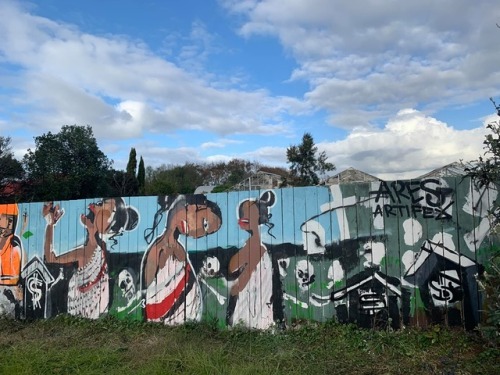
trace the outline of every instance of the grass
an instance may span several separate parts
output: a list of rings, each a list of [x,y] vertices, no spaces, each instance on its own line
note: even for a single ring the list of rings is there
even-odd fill
[[[215,324],[189,324],[177,327],[167,327],[157,324],[124,322],[109,318],[93,321],[64,316],[30,322],[0,319],[0,374],[234,374],[449,374],[500,374],[500,352],[498,347],[488,346],[477,333],[434,327],[424,330],[414,328],[391,332],[359,329],[351,325],[325,324],[303,324],[296,328],[272,333],[240,329],[218,330]]]

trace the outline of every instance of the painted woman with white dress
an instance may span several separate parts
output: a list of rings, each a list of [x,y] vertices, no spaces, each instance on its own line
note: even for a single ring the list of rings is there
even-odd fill
[[[69,265],[75,265],[76,269],[69,280],[67,300],[67,313],[87,318],[96,319],[108,312],[110,294],[109,290],[108,255],[108,243],[117,244],[116,237],[122,235],[124,231],[131,231],[137,226],[139,215],[135,209],[126,205],[122,198],[108,198],[89,205],[87,214],[81,214],[80,221],[86,229],[86,238],[84,244],[68,251],[57,254],[54,244],[54,228],[63,215],[64,210],[52,202],[44,203],[42,214],[46,221],[44,252],[45,262],[50,264]]]
[[[274,225],[269,221],[271,217],[270,208],[275,204],[275,194],[271,191],[266,191],[257,199],[247,199],[240,204],[238,210],[238,223],[241,229],[251,234],[241,249],[230,259],[228,272],[233,281],[230,291],[230,299],[227,314],[227,325],[234,326],[240,324],[249,328],[266,329],[272,326],[274,322],[273,315],[272,292],[272,262],[266,247],[261,241],[260,226],[264,225],[268,227],[268,234]]]
[[[153,227],[148,229],[145,234],[145,239],[150,245],[144,255],[142,263],[142,284],[141,289],[145,291],[145,320],[150,321],[156,321],[171,325],[181,324],[187,321],[200,321],[202,314],[202,297],[200,285],[182,240],[188,237],[197,239],[215,232],[220,228],[222,221],[220,209],[214,202],[210,201],[202,194],[186,195],[159,197],[160,208],[155,215]],[[166,224],[162,233],[151,243],[151,240],[164,212],[166,212]]]

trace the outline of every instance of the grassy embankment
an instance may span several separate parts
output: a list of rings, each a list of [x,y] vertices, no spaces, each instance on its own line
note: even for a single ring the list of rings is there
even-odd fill
[[[334,324],[306,325],[297,328],[271,333],[251,331],[241,329],[219,330],[208,324],[195,324],[177,327],[167,327],[157,324],[133,323],[108,319],[92,321],[61,316],[54,319],[29,322],[0,319],[0,374],[216,374],[398,374],[500,374],[500,351],[483,341],[477,333],[434,327],[426,330],[406,329],[394,332],[362,330],[352,326]]]

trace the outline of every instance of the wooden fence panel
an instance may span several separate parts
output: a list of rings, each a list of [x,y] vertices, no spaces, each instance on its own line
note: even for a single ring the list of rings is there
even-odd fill
[[[471,329],[481,322],[482,294],[476,280],[500,241],[492,229],[498,226],[498,186],[480,186],[465,178],[427,178],[422,180],[388,181],[312,187],[244,191],[212,194],[147,197],[125,197],[0,205],[0,314],[21,318],[46,318],[64,313],[95,319],[108,314],[124,319],[156,321],[165,324],[181,324],[187,321],[208,321],[222,328],[239,325],[259,329],[292,325],[304,320],[354,323],[364,327],[391,327],[396,329],[406,325],[446,324]]]

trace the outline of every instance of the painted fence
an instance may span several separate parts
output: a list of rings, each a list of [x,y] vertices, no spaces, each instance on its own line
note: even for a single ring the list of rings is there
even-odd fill
[[[498,186],[477,186],[468,179],[431,179],[370,183],[167,197],[137,197],[0,205],[0,313],[22,319],[47,318],[62,313],[94,318],[109,314],[125,319],[156,321],[166,324],[178,324],[189,320],[218,322],[221,328],[240,324],[264,330],[275,324],[290,324],[297,320],[327,321],[333,319],[366,327],[394,327],[438,323],[473,328],[481,321],[482,297],[476,278],[499,241],[491,229],[498,225],[499,210],[491,212],[495,202],[499,203]]]

